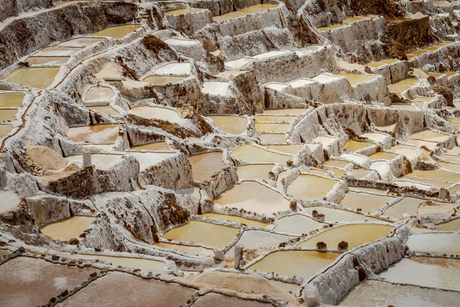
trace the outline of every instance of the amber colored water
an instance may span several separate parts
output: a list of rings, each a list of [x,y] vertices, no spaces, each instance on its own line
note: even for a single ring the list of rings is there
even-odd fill
[[[18,110],[16,109],[0,109],[0,121],[11,122],[16,120],[15,115],[17,114]]]
[[[374,160],[382,159],[387,160],[392,160],[398,157],[398,155],[393,153],[385,152],[378,152],[369,156],[369,159]]]
[[[4,78],[3,80],[11,83],[40,89],[44,89],[50,86],[54,82],[55,78],[58,73],[60,69],[59,67],[41,67],[37,68],[20,68],[14,71]]]
[[[267,115],[301,115],[308,111],[310,109],[274,109],[272,110],[264,110],[262,114]]]
[[[257,212],[257,213],[270,215],[275,212],[289,210],[289,201],[284,198],[281,194],[259,183],[251,181],[245,181],[240,184],[236,185],[232,188],[222,193],[215,201],[219,205],[231,208],[243,209],[247,211]]]
[[[166,232],[163,236],[163,238],[177,241],[187,241],[204,244],[204,245],[212,247],[223,248],[235,237],[239,230],[238,228],[235,228],[192,220],[186,224],[172,229]]]
[[[6,93],[0,93],[0,108],[9,107],[22,107],[22,103],[26,94],[19,92],[14,92],[10,93],[8,92]]]
[[[439,142],[447,140],[450,136],[448,135],[437,133],[430,130],[425,130],[417,132],[413,134],[412,133],[411,139],[417,139],[431,141],[435,141]]]
[[[409,159],[412,159],[416,157],[417,156],[418,148],[414,146],[400,145],[396,145],[391,148],[391,151],[393,151],[397,153],[405,156]]]
[[[86,47],[105,40],[104,38],[92,37],[82,37],[80,38],[76,38],[62,43],[57,46],[61,47]]]
[[[209,118],[213,119],[217,127],[224,131],[224,132],[232,134],[240,134],[246,131],[248,121],[245,117],[235,116],[219,116],[215,115],[217,116],[206,116]]]
[[[153,142],[155,143],[151,143],[143,145],[136,146],[132,147],[132,149],[147,150],[155,151],[162,150],[170,150],[166,143],[167,142]]]
[[[317,274],[322,269],[328,267],[340,254],[338,253],[310,251],[277,251],[266,256],[259,261],[249,267],[248,269],[269,273],[273,272],[279,275],[286,276],[294,276],[303,278],[308,280]]]
[[[96,143],[115,142],[118,136],[119,127],[118,124],[103,124],[105,125],[86,126],[69,128],[67,135],[69,139],[75,142],[87,142]]]
[[[257,122],[289,122],[289,123],[293,122],[296,118],[296,116],[276,116],[262,115],[258,115],[254,117],[254,120]]]
[[[400,60],[394,59],[386,59],[376,62],[371,62],[366,64],[367,66],[372,67],[377,67],[375,68],[388,64],[392,64],[397,62]]]
[[[326,224],[320,223],[308,217],[301,215],[296,214],[291,216],[281,218],[276,221],[277,224],[273,231],[293,234],[298,235],[306,234],[313,230],[322,228],[321,227]]]
[[[214,218],[216,219],[230,221],[248,225],[249,226],[253,227],[266,228],[268,225],[268,223],[265,223],[237,216],[229,215],[214,213],[203,213],[202,216],[210,218]]]
[[[459,231],[460,229],[460,218],[457,218],[455,219],[445,223],[435,225],[437,230],[446,231]]]
[[[321,200],[325,197],[327,193],[331,191],[335,184],[339,183],[339,180],[321,177],[315,175],[307,174],[301,174],[288,186],[287,190],[287,194],[302,200]]]
[[[371,242],[383,237],[387,237],[388,232],[394,227],[380,224],[368,224],[352,224],[331,228],[316,235],[298,244],[299,247],[314,248],[316,247],[316,243],[322,241],[326,243],[329,249],[336,249],[340,241],[347,241],[349,249]]]
[[[294,155],[298,153],[299,151],[303,149],[304,145],[298,144],[292,144],[288,145],[265,145],[264,147],[271,149],[288,154],[292,154]]]
[[[392,218],[399,219],[403,219],[402,214],[406,213],[410,215],[416,215],[418,211],[418,208],[421,203],[425,201],[424,199],[415,198],[411,197],[405,197],[400,201],[388,208],[384,213],[384,215]]]
[[[184,253],[191,255],[201,256],[205,257],[214,256],[213,250],[202,247],[185,245],[181,244],[177,244],[160,242],[161,243],[155,243],[155,246],[162,248],[175,250]]]
[[[352,86],[357,84],[371,81],[377,79],[378,77],[377,75],[363,74],[352,74],[344,73],[340,73],[337,75],[343,76],[347,78],[349,82]]]
[[[190,76],[150,76],[146,78],[142,81],[157,85],[174,84],[179,82],[188,78]]]
[[[255,123],[255,126],[256,130],[263,132],[285,132],[289,130],[290,126],[290,124],[282,124],[262,123]]]
[[[368,194],[364,193],[359,193],[351,191],[346,194],[346,195],[339,205],[345,206],[349,208],[356,209],[361,209],[368,212],[375,212],[387,203],[395,199],[394,198],[386,196]]]
[[[165,267],[165,263],[161,261],[156,261],[156,260],[140,258],[125,257],[111,256],[95,255],[91,255],[85,254],[87,255],[78,255],[85,259],[97,259],[105,261],[112,263],[112,265],[125,267],[144,270],[149,271],[147,270],[160,271]]]
[[[276,8],[280,5],[276,4],[259,4],[253,6],[247,7],[243,9],[229,13],[222,15],[213,17],[213,21],[217,22],[221,22],[230,20],[231,19],[246,16],[255,13],[274,8]]]
[[[367,142],[363,142],[359,141],[350,140],[341,148],[348,149],[353,151],[357,151],[362,149],[367,148],[371,146],[374,146],[375,144]]]
[[[259,135],[259,139],[264,143],[287,143],[287,141],[284,133],[272,133],[268,134],[263,134]]]
[[[239,180],[240,181],[251,179],[269,179],[269,172],[273,169],[274,165],[275,164],[253,164],[249,165],[237,166],[237,172]]]
[[[308,207],[304,209],[304,212],[307,212],[311,214],[314,209],[320,214],[325,214],[325,221],[330,222],[346,222],[363,221],[368,220],[366,221],[382,222],[382,220],[370,217],[360,214],[344,210],[324,207],[320,207],[316,206],[317,207]]]
[[[422,178],[431,179],[435,179],[448,182],[455,183],[459,181],[460,181],[460,174],[453,173],[442,169],[435,169],[433,170],[414,170],[412,173],[408,174],[409,176]]]
[[[322,31],[327,31],[343,27],[347,26],[347,24],[336,24],[334,25],[325,27],[321,27],[317,28],[317,30]]]
[[[186,9],[182,9],[170,11],[165,13],[165,15],[177,16],[182,15],[193,13],[201,11],[203,11],[203,9],[189,8],[184,8]]]
[[[13,127],[11,125],[7,124],[0,124],[0,137],[4,137],[9,133],[10,133]]]
[[[291,156],[279,154],[251,145],[246,144],[239,147],[232,152],[231,156],[237,159],[245,161],[254,163],[261,162],[276,163],[280,163],[285,164],[291,157]]]
[[[42,57],[44,56],[35,57],[37,56],[33,56],[28,58],[27,58],[26,62],[32,65],[61,65],[67,63],[67,62],[70,58],[71,57],[65,56],[50,56]]]
[[[134,25],[130,24],[132,25],[126,25],[111,27],[109,27],[103,30],[93,33],[93,35],[98,36],[106,36],[111,37],[115,39],[120,39],[133,32],[141,27],[141,25]]]
[[[202,181],[208,179],[210,179],[213,174],[227,167],[223,160],[222,152],[212,152],[191,156],[189,156],[189,160],[192,168],[193,177],[194,181]]]
[[[342,168],[346,167],[350,162],[346,161],[338,160],[328,160],[324,162],[325,167],[326,166],[330,166]]]
[[[40,231],[44,234],[56,240],[67,241],[73,238],[78,238],[81,233],[89,227],[94,220],[94,217],[78,216],[73,216],[73,217],[46,225],[40,228]]]

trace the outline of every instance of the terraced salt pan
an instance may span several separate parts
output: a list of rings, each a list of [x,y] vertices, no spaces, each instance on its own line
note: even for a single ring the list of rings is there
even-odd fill
[[[374,171],[373,170],[357,169],[353,169],[352,172],[354,175],[355,179],[362,179],[367,176],[374,173]]]
[[[309,174],[300,174],[288,187],[286,193],[298,199],[303,200],[322,200],[332,189],[339,181],[339,180],[327,178]]]
[[[331,26],[325,27],[320,27],[316,29],[319,31],[329,31],[335,29],[341,28],[349,25],[347,24],[336,24]]]
[[[377,68],[381,66],[396,63],[400,61],[396,59],[385,59],[375,62],[371,62],[366,64],[367,66]]]
[[[237,244],[243,245],[245,249],[273,248],[277,248],[282,242],[287,242],[294,237],[265,231],[253,230],[246,230],[242,235],[238,241]],[[234,247],[228,250],[227,255],[234,255]]]
[[[66,63],[67,63],[70,58],[70,56],[50,56],[42,57],[44,56],[36,57],[38,56],[33,56],[28,58],[25,62],[26,62],[30,64],[31,65],[62,65]]]
[[[211,119],[215,122],[216,126],[222,130],[227,133],[234,134],[240,134],[246,131],[247,127],[248,121],[245,117],[237,116],[222,116],[216,115],[218,116],[206,116]]]
[[[436,225],[436,229],[442,231],[459,231],[460,229],[460,219],[458,218],[455,219],[445,223],[438,224]]]
[[[118,124],[103,124],[105,125],[100,125],[77,127],[73,127],[68,129],[67,135],[69,139],[75,142],[96,143],[115,142],[118,136],[119,128]]]
[[[225,62],[225,66],[231,69],[239,69],[241,68],[247,64],[253,61],[253,59],[249,57],[244,57],[236,60]]]
[[[316,235],[296,245],[297,247],[316,248],[317,242],[326,242],[328,249],[336,249],[341,241],[347,241],[349,249],[371,242],[383,237],[387,237],[388,232],[394,227],[381,224],[367,224],[352,224],[331,228]]]
[[[89,301],[96,306],[156,306],[160,307],[173,306],[179,306],[186,303],[189,299],[196,291],[196,289],[189,288],[173,283],[165,283],[150,279],[144,279],[130,274],[117,272],[109,272],[107,275],[92,282],[83,291],[79,291],[61,303],[62,306],[69,307],[79,307],[87,306]],[[122,302],[119,297],[123,298]]]
[[[81,48],[76,48],[56,47],[49,47],[42,49],[33,55],[39,57],[43,56],[44,57],[52,57],[67,56],[71,56],[77,53],[83,49]]]
[[[147,82],[154,85],[158,85],[173,84],[177,83],[188,78],[188,76],[149,76],[142,81]]]
[[[143,26],[141,25],[137,24],[128,24],[130,25],[125,25],[119,26],[109,27],[103,30],[93,33],[93,35],[103,37],[111,37],[115,39],[120,39],[140,28]]]
[[[428,148],[428,149],[433,151],[437,147],[437,143],[433,141],[426,141],[411,139],[410,139],[405,142],[408,144],[419,146],[424,146]]]
[[[284,155],[276,153],[251,145],[245,144],[232,151],[231,156],[237,159],[253,163],[267,162],[268,163],[279,163],[284,164],[292,157],[288,155]]]
[[[93,154],[92,153],[91,158],[92,165],[95,165],[97,169],[106,170],[110,169],[113,166],[122,159],[122,155],[117,155],[97,154]],[[70,156],[65,158],[67,161],[75,163],[81,167],[83,166],[83,156],[81,155],[76,155],[74,156]]]
[[[455,233],[451,234],[430,234],[423,234],[413,235],[409,236],[407,243],[411,251],[422,253],[441,254],[456,255],[460,255],[460,234]]]
[[[240,299],[236,297],[232,297],[218,294],[214,293],[210,293],[203,296],[200,296],[196,302],[192,305],[195,307],[212,307],[221,306],[244,307],[271,307],[271,304],[259,302],[254,300]]]
[[[158,107],[137,107],[139,108],[134,108],[129,110],[128,112],[137,116],[148,119],[155,119],[167,121],[173,123],[179,123],[181,119],[178,113],[175,111],[169,109]]]
[[[79,258],[86,259],[97,259],[109,262],[113,264],[111,265],[125,267],[137,269],[148,271],[159,271],[163,270],[165,266],[165,262],[150,259],[142,258],[125,257],[111,256],[95,255],[91,255],[85,254],[87,255],[78,255]]]
[[[223,160],[222,152],[208,152],[210,153],[198,154],[200,155],[189,156],[189,160],[192,167],[193,179],[195,181],[201,181],[205,180],[210,179],[213,174],[227,167]]]
[[[13,127],[11,125],[5,124],[0,124],[0,138],[2,138],[8,135],[11,131]]]
[[[264,123],[257,123],[256,121],[255,126],[256,130],[263,132],[285,132],[289,130],[290,126],[290,124],[284,124]]]
[[[460,174],[453,173],[442,169],[435,169],[433,170],[414,170],[412,173],[408,174],[412,177],[415,177],[422,178],[439,180],[454,183],[460,181]]]
[[[287,122],[292,123],[296,118],[296,116],[278,116],[262,115],[258,115],[254,117],[254,120],[257,122]]]
[[[111,88],[107,87],[102,87],[94,86],[89,89],[88,90],[85,95],[85,101],[89,102],[98,101],[108,101],[113,97],[115,93],[114,92]]]
[[[224,192],[216,199],[214,201],[218,204],[224,207],[243,209],[247,211],[257,212],[257,213],[270,215],[275,212],[289,210],[289,201],[284,198],[281,194],[259,183],[251,181],[245,181],[240,184],[236,185],[232,188]]]
[[[128,153],[132,155],[139,161],[140,166],[140,170],[148,169],[149,167],[158,163],[175,155],[177,154],[175,152],[169,153],[164,153],[136,152],[132,151]]]
[[[414,146],[400,145],[396,145],[391,148],[391,152],[392,151],[405,156],[410,160],[411,160],[417,157],[418,148]]]
[[[172,229],[166,232],[163,236],[164,239],[168,239],[176,241],[186,241],[204,244],[204,245],[212,247],[223,248],[234,238],[239,231],[239,229],[230,227],[197,221],[192,220],[186,224]]]
[[[94,37],[83,37],[79,38],[75,38],[59,44],[58,47],[66,47],[83,48],[97,43],[105,40],[104,38]]]
[[[439,165],[443,168],[450,171],[456,172],[460,172],[460,164],[449,163],[443,162],[439,162]]]
[[[404,176],[400,177],[401,179],[410,180],[417,183],[421,183],[420,184],[415,184],[411,183],[408,182],[404,184],[403,182],[399,181],[394,181],[394,183],[401,187],[405,186],[412,187],[410,186],[415,186],[421,189],[429,189],[427,188],[423,188],[423,187],[419,185],[426,185],[424,186],[429,187],[428,185],[434,186],[440,188],[446,188],[451,187],[452,183],[445,181],[436,180],[417,177],[408,175],[409,176]]]
[[[375,146],[375,144],[367,142],[358,141],[352,140],[350,140],[346,142],[342,148],[351,150],[352,151],[356,151],[367,148],[373,146]]]
[[[255,56],[252,57],[257,60],[262,60],[274,57],[281,55],[283,55],[289,53],[288,51],[280,51],[274,50],[276,51],[271,51],[259,54]]]
[[[50,86],[54,82],[55,78],[58,73],[60,69],[59,67],[38,67],[32,68],[20,68],[14,71],[1,80],[8,82],[19,85],[28,86],[33,88],[44,89]]]
[[[21,199],[17,193],[12,191],[0,191],[0,213],[3,213],[8,212],[15,209],[19,204],[21,200]]]
[[[189,63],[169,63],[158,68],[154,71],[154,75],[164,75],[187,76],[191,74],[191,64]]]
[[[162,141],[160,142],[156,142],[143,145],[135,146],[131,148],[134,149],[143,150],[156,151],[160,151],[165,150],[169,151],[170,150],[166,143],[167,142]]]
[[[230,84],[226,82],[204,82],[203,84],[203,88],[201,89],[202,93],[211,95],[220,96],[228,96],[230,87],[229,89]]]
[[[412,133],[411,139],[416,139],[430,141],[442,142],[446,141],[451,137],[448,135],[442,134],[434,132],[430,130],[425,130],[417,132],[413,134]]]
[[[0,109],[0,122],[11,122],[16,120],[16,115],[18,112],[18,110],[16,109]]]
[[[269,178],[269,172],[273,169],[274,165],[275,164],[253,164],[249,165],[237,166],[237,172],[239,180],[240,181],[251,179],[264,179],[268,180]]]
[[[347,78],[349,82],[352,86],[357,84],[367,82],[372,81],[378,78],[378,75],[360,74],[352,74],[344,73],[340,73],[336,75],[342,76]]]
[[[446,154],[442,156],[442,160],[443,159],[447,161],[456,163],[460,163],[460,156],[456,155],[455,155]]]
[[[235,222],[247,225],[253,227],[266,228],[268,225],[268,223],[261,222],[237,216],[223,214],[213,213],[204,213],[201,215],[205,217],[212,218],[222,220]]]
[[[203,11],[203,9],[189,8],[184,8],[186,9],[172,10],[174,11],[165,12],[165,15],[177,16],[194,13],[198,12]]]
[[[390,268],[379,275],[391,282],[405,283],[428,287],[443,288],[445,289],[460,290],[460,284],[458,281],[458,277],[460,273],[460,259],[428,258],[430,257],[412,257],[408,258],[404,258],[399,262],[394,265],[390,266]]]
[[[418,211],[419,205],[425,201],[424,199],[415,198],[411,197],[405,197],[400,201],[390,207],[386,210],[385,209],[384,215],[398,220],[403,218],[403,214],[416,215]]]
[[[248,268],[249,269],[269,273],[273,272],[282,276],[294,276],[303,278],[307,280],[311,278],[322,269],[330,265],[340,254],[331,252],[303,251],[277,251],[266,256]]]
[[[65,290],[69,290],[81,285],[82,282],[87,280],[92,273],[97,271],[93,269],[85,269],[74,266],[71,267],[66,265],[53,264],[44,260],[26,257],[17,257],[0,266],[0,276],[1,274],[0,285],[1,289],[0,302],[0,306],[39,306],[44,305],[53,297],[55,297]]]
[[[107,115],[116,116],[120,115],[121,114],[110,106],[108,105],[106,106],[96,106],[88,107],[88,109],[99,112],[107,114]]]
[[[453,307],[457,306],[460,299],[460,293],[456,292],[439,290],[407,285],[396,285],[386,282],[372,280],[369,280],[356,286],[342,301],[338,306],[377,306],[381,307],[394,306],[407,306],[430,307]]]
[[[374,160],[384,159],[385,160],[392,160],[398,157],[399,155],[393,153],[385,152],[378,152],[376,153],[369,156],[368,155],[369,159]]]
[[[94,220],[94,217],[80,216],[74,216],[67,219],[52,223],[46,225],[40,228],[41,232],[55,240],[68,241],[72,238],[78,238],[80,234],[89,227]]]
[[[320,223],[306,216],[297,214],[298,215],[293,215],[281,218],[276,221],[276,225],[273,230],[277,232],[289,233],[295,235],[299,235],[306,234],[313,230],[322,228],[321,227],[326,224]]]
[[[345,168],[351,162],[340,160],[328,160],[324,162],[325,167],[326,166],[329,166],[341,168]]]
[[[398,109],[409,110],[416,110],[416,107],[410,104],[390,104],[390,108]]]
[[[448,119],[448,122],[457,129],[459,129],[460,125],[460,120],[455,118],[452,118]]]
[[[261,142],[266,144],[271,143],[287,143],[287,141],[284,133],[270,133],[268,134],[263,134],[259,135],[259,140],[260,138]]]
[[[397,93],[401,93],[406,90],[413,86],[417,83],[419,82],[419,80],[415,78],[409,78],[394,83],[389,85],[388,86],[389,91],[392,92]]]
[[[359,193],[351,191],[349,191],[345,196],[340,203],[340,205],[345,206],[349,208],[356,209],[361,209],[368,212],[375,212],[383,206],[394,199],[394,198],[386,196],[379,195],[375,195],[363,193]]]
[[[332,167],[326,167],[326,169],[334,174],[334,176],[338,178],[342,176],[346,175],[347,172],[343,170]]]
[[[385,194],[386,194],[387,190],[383,189],[372,188],[366,187],[355,187],[349,186],[349,190],[354,191],[358,191],[370,193]]]
[[[197,246],[191,246],[179,244],[167,243],[161,242],[159,243],[155,243],[155,246],[161,248],[173,250],[181,252],[189,255],[193,255],[205,257],[213,257],[214,255],[213,251],[212,250]]]
[[[322,136],[318,136],[312,141],[314,142],[323,144],[324,147],[329,145],[333,143],[336,139],[332,137]]]
[[[374,142],[379,143],[377,142],[382,142],[384,140],[388,137],[388,135],[380,133],[365,133],[359,136],[366,138],[367,138]]]
[[[292,154],[294,155],[304,148],[304,145],[296,144],[291,144],[287,145],[265,145],[264,147],[271,149],[288,154]]]
[[[310,109],[306,108],[304,109],[300,108],[302,109],[278,109],[268,110],[264,110],[262,114],[267,115],[301,115],[308,111]]]

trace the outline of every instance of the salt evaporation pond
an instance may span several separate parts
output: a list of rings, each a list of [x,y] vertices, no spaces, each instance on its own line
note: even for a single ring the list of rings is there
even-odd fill
[[[335,29],[341,28],[349,25],[345,24],[335,24],[335,25],[324,27],[320,27],[316,29],[319,31],[329,31]]]
[[[349,186],[349,190],[353,191],[357,191],[369,193],[386,194],[388,190],[375,188],[365,187],[359,187]]]
[[[113,97],[115,93],[114,92],[111,88],[107,87],[97,87],[95,86],[88,89],[85,95],[85,101],[89,102],[96,101],[108,101]]]
[[[349,191],[345,196],[340,203],[340,205],[345,206],[349,208],[356,209],[361,209],[368,212],[374,212],[376,211],[386,204],[394,200],[394,198],[386,196],[380,195],[376,195]]]
[[[407,258],[404,258],[399,262],[393,265],[387,270],[378,275],[391,282],[410,284],[428,287],[441,288],[455,290],[460,290],[459,276],[460,272],[460,259],[430,258],[432,257],[411,257]]]
[[[356,151],[367,148],[373,146],[375,146],[375,144],[367,142],[361,141],[348,140],[342,148],[351,150],[352,151]]]
[[[105,124],[101,125],[88,126],[76,127],[72,127],[68,129],[67,135],[69,139],[75,142],[98,143],[104,143],[108,142],[112,143],[115,142],[118,136],[119,128],[118,124]]]
[[[184,9],[174,10],[166,12],[165,15],[177,16],[194,13],[198,12],[203,11],[203,9],[191,8],[186,8]]]
[[[236,235],[239,231],[239,229],[230,227],[197,221],[193,220],[184,225],[176,227],[166,232],[163,236],[164,239],[168,239],[176,241],[184,241],[200,243],[206,246],[221,248],[224,248]]]
[[[460,293],[427,288],[422,288],[417,286],[393,284],[386,282],[372,280],[368,280],[356,286],[342,301],[338,306],[373,306],[377,307],[398,306],[436,307],[457,307],[460,300]]]
[[[134,146],[131,148],[134,149],[149,151],[160,151],[164,150],[168,151],[170,150],[166,143],[167,142],[162,141],[160,142],[155,142],[142,145]]]
[[[26,62],[30,64],[31,65],[62,65],[66,63],[67,63],[70,58],[69,56],[45,56],[47,57],[41,56],[33,56],[28,58],[27,58]]]
[[[0,124],[0,137],[4,137],[8,135],[11,131],[13,127],[11,125],[5,124]]]
[[[453,173],[442,169],[436,169],[432,170],[415,170],[411,173],[407,175],[413,177],[439,180],[453,183],[457,183],[460,179],[460,174]]]
[[[251,165],[247,165],[239,166],[237,168],[237,172],[239,180],[240,181],[252,179],[264,179],[268,180],[269,178],[269,172],[273,169],[274,165],[275,164],[249,164]]]
[[[113,265],[149,271],[149,270],[158,271],[163,270],[165,266],[164,262],[151,259],[142,258],[126,257],[116,256],[94,255],[85,254],[78,256],[84,259],[97,259],[109,262]]]
[[[227,166],[223,161],[223,157],[222,152],[212,152],[191,156],[189,156],[189,160],[192,167],[193,179],[195,181],[201,181],[205,180],[210,179],[213,174],[227,167]]]
[[[276,225],[273,229],[274,231],[279,232],[292,234],[299,235],[306,234],[313,230],[319,229],[326,224],[315,221],[315,220],[303,215],[297,214],[298,215],[293,215],[281,218],[276,221]]]
[[[257,122],[285,122],[292,123],[296,118],[296,116],[278,116],[262,115],[258,115],[254,117],[254,120]]]
[[[88,107],[88,109],[99,112],[104,113],[108,115],[117,116],[121,114],[114,109],[110,106],[108,105],[106,106],[98,106]]]
[[[421,234],[413,235],[409,236],[407,243],[411,251],[422,253],[456,255],[460,255],[460,234],[454,233],[449,234],[437,233],[427,233],[425,234]]]
[[[384,215],[398,220],[403,218],[403,214],[409,214],[410,216],[415,215],[417,214],[419,205],[425,201],[424,199],[415,198],[411,197],[405,197],[400,201],[396,203],[390,207],[386,210],[385,209]]]
[[[411,160],[418,156],[417,155],[418,151],[418,147],[405,145],[396,145],[391,148],[391,152],[392,151],[405,156],[410,160]]]
[[[266,132],[285,132],[289,130],[290,126],[290,124],[285,124],[265,123],[257,123],[256,121],[255,126],[255,127],[257,131]]]
[[[337,249],[338,245],[341,241],[347,241],[349,249],[368,243],[387,236],[388,232],[394,227],[381,224],[373,224],[370,223],[366,224],[350,224],[342,226],[330,228],[296,245],[299,247],[312,248],[316,248],[316,244],[319,242],[325,242],[328,249]]]
[[[206,116],[209,118],[213,119],[217,127],[222,130],[226,133],[235,134],[240,134],[246,131],[247,127],[248,121],[245,117],[237,116],[221,116],[215,115],[217,116]]]
[[[150,76],[146,78],[142,81],[155,85],[160,85],[173,84],[178,83],[188,78],[190,76]]]
[[[351,163],[351,162],[340,160],[328,160],[324,162],[324,163],[325,166],[329,166],[341,168],[345,168],[347,165]]]
[[[178,113],[175,111],[169,109],[158,107],[138,107],[136,108],[130,109],[128,112],[131,114],[144,118],[149,119],[154,119],[168,121],[174,123],[179,123],[181,119]]]
[[[342,76],[347,78],[351,86],[358,84],[366,82],[372,81],[378,78],[378,75],[362,74],[354,74],[344,73],[340,73],[336,75]]]
[[[16,117],[15,117],[18,112],[18,110],[16,109],[0,109],[0,121],[11,122],[16,120]]]
[[[279,163],[284,164],[293,157],[289,155],[280,154],[273,152],[269,151],[262,148],[251,145],[246,144],[237,148],[231,152],[231,156],[237,159],[253,163],[267,162],[268,163]]]
[[[19,85],[28,86],[33,88],[44,89],[50,86],[54,82],[55,78],[58,73],[60,69],[59,67],[38,67],[34,68],[20,68],[14,71],[1,80],[8,82]]]
[[[178,251],[186,254],[205,257],[210,257],[214,256],[212,249],[202,247],[198,246],[188,246],[188,245],[169,243],[161,242],[159,243],[155,243],[155,246],[161,248]]]
[[[304,109],[300,108],[302,109],[280,109],[264,110],[262,113],[262,114],[267,115],[301,115],[308,111],[310,109]]]
[[[41,57],[47,57],[45,56],[52,57],[67,56],[71,56],[77,53],[83,49],[81,48],[77,48],[57,47],[46,47],[34,54],[34,56]]]
[[[288,187],[286,193],[298,199],[303,200],[322,200],[332,189],[339,181],[339,180],[327,178],[309,174],[300,174]]]
[[[56,222],[51,223],[44,226],[40,228],[41,232],[55,240],[68,241],[72,238],[78,238],[80,234],[89,227],[94,220],[94,217],[80,216],[73,216],[73,217],[63,220]]]
[[[284,133],[270,133],[268,134],[263,134],[259,135],[259,140],[260,138],[261,142],[266,144],[273,143],[287,143],[287,141]]]
[[[103,37],[111,37],[115,39],[120,39],[140,28],[142,27],[142,25],[136,24],[128,24],[130,25],[125,25],[119,26],[109,27],[103,30],[93,33],[93,35]]]
[[[259,183],[251,181],[246,181],[236,185],[230,189],[222,193],[215,201],[218,204],[224,207],[242,209],[263,214],[270,215],[276,212],[281,211],[289,210],[289,201],[284,198],[281,194]]]
[[[370,67],[374,67],[377,68],[384,65],[392,64],[400,61],[396,59],[382,59],[384,60],[379,60],[381,61],[367,63],[366,65]]]
[[[441,142],[446,141],[451,137],[448,135],[442,134],[434,132],[430,130],[425,130],[417,132],[413,134],[412,133],[411,139],[418,139],[423,140]]]
[[[237,216],[223,214],[213,213],[203,213],[202,216],[221,220],[230,221],[238,223],[245,224],[252,227],[266,228],[268,225],[268,223],[261,222]]]
[[[149,167],[169,158],[170,158],[177,154],[173,152],[162,153],[140,152],[132,151],[128,153],[132,155],[138,160],[139,164],[140,170],[148,169]]]
[[[332,252],[305,251],[293,250],[291,251],[279,251],[269,254],[254,264],[248,267],[248,269],[269,273],[273,272],[282,276],[295,276],[309,280],[311,278],[322,269],[330,265],[341,254]]]
[[[83,37],[79,38],[75,38],[59,44],[58,47],[66,47],[81,48],[89,46],[105,40],[104,38],[94,37]]]
[[[322,214],[325,215],[325,221],[330,222],[351,222],[362,221],[379,222],[383,222],[382,220],[356,213],[345,210],[332,208],[315,206],[316,207],[308,207],[304,208],[304,212],[306,212],[312,215],[312,211],[316,210],[318,214]]]
[[[392,160],[398,157],[398,155],[393,153],[385,152],[378,152],[376,153],[369,156],[368,155],[369,159],[373,160],[377,160],[381,159],[386,160]]]
[[[460,229],[460,218],[457,218],[455,219],[445,223],[438,224],[436,225],[436,229],[442,231],[459,231]]]
[[[304,148],[304,145],[290,144],[288,145],[265,145],[264,147],[281,152],[294,155]]]

